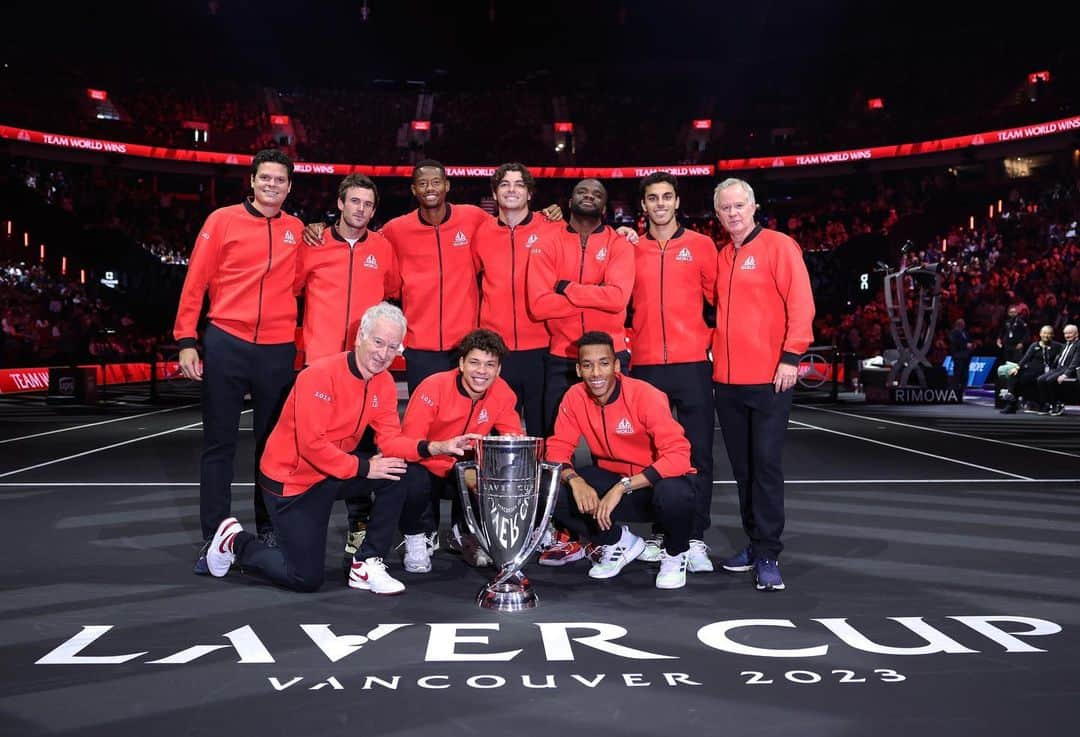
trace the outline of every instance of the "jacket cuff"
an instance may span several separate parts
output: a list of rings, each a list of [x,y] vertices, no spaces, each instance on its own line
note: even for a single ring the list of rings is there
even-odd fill
[[[182,338],[177,341],[178,346],[180,349],[191,348],[197,348],[197,342],[196,338],[186,337],[188,338]]]
[[[798,366],[801,355],[795,353],[784,351],[781,356],[780,363],[793,366]]]
[[[651,485],[655,486],[662,478],[660,473],[656,470],[654,466],[651,465],[643,469],[642,473],[649,481]]]
[[[561,295],[565,295],[565,291],[569,284],[571,283],[570,280],[559,280],[556,284],[554,289],[556,293]]]
[[[358,456],[358,464],[357,471],[355,475],[356,478],[366,478],[370,470],[370,463],[368,458]]]
[[[422,440],[418,442],[417,449],[418,455],[422,458],[428,458],[432,455],[429,449],[429,440]]]

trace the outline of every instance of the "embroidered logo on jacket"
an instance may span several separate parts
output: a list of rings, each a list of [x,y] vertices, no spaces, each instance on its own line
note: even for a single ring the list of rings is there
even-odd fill
[[[378,269],[378,262],[374,254],[368,254],[364,260],[363,265],[365,268],[372,269]]]
[[[468,239],[464,232],[459,230],[456,233],[453,240],[453,246],[455,247],[468,246]]]
[[[373,395],[371,407],[375,409],[379,407],[378,395]]]
[[[616,434],[625,435],[634,434],[634,429],[628,418],[624,417],[618,423],[615,430]]]
[[[478,415],[477,420],[477,424],[484,424],[488,422],[489,416],[486,408],[482,408]]]
[[[693,260],[691,252],[688,248],[684,247],[678,253],[675,258],[676,261],[683,262],[692,262]]]
[[[531,234],[525,243],[526,247],[530,247],[539,240],[538,234]]]
[[[292,245],[296,244],[296,238],[291,230],[286,230],[284,236],[284,243]]]
[[[333,398],[329,394],[319,391],[315,391],[313,395],[315,398],[327,402],[331,402]]]
[[[595,257],[597,261],[604,261],[607,256],[607,252],[606,248],[601,248],[597,253]]]
[[[756,263],[753,255],[750,255],[741,266],[741,270],[756,270]]]

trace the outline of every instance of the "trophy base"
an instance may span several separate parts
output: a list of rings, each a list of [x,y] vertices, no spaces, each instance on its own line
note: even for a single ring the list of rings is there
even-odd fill
[[[480,608],[503,612],[515,612],[534,608],[538,606],[539,598],[528,580],[518,571],[516,575],[517,581],[512,580],[497,584],[489,584],[482,588],[476,598],[476,604]]]

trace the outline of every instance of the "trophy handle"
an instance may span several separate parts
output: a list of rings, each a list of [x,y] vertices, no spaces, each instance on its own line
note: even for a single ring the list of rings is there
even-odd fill
[[[478,464],[474,461],[464,461],[456,463],[456,469],[459,492],[467,525],[486,551],[490,550],[490,544],[483,529],[477,519],[472,502],[471,495],[465,480],[465,474],[467,470],[473,470],[477,476],[477,483],[479,483]]]
[[[562,467],[562,463],[552,463],[544,461],[539,463],[541,474],[545,471],[550,472],[545,488],[541,489],[544,495],[543,504],[543,512],[537,526],[532,530],[530,540],[519,552],[514,559],[505,565],[497,577],[491,582],[490,586],[496,586],[505,582],[516,575],[527,559],[534,553],[538,546],[552,514],[560,480],[559,476]]]

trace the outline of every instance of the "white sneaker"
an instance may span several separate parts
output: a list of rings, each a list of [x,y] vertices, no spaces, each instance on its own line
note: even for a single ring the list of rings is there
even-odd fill
[[[688,570],[691,572],[711,572],[715,570],[714,565],[708,554],[708,546],[701,540],[695,540],[691,539],[689,545],[689,557]]]
[[[440,547],[440,540],[438,530],[425,535],[429,556],[433,555]]]
[[[412,573],[428,573],[432,568],[428,534],[423,533],[404,536],[404,542],[405,552],[403,558],[403,566],[406,571]]]
[[[599,547],[599,558],[590,569],[589,576],[595,579],[607,579],[616,576],[630,562],[638,558],[645,548],[645,541],[639,536],[629,531],[627,527],[623,525],[621,538],[617,543]]]
[[[549,521],[543,534],[538,544],[538,550],[542,553],[555,545],[558,541],[558,534],[553,523]]]
[[[348,585],[352,588],[370,591],[377,594],[386,595],[400,594],[405,588],[404,584],[388,574],[382,558],[378,557],[371,557],[362,561],[354,562],[351,566]]]
[[[482,548],[474,534],[462,534],[456,525],[451,528],[448,544],[450,550],[459,553],[467,564],[473,567],[485,567],[492,565],[492,560]]]
[[[638,559],[647,562],[655,562],[660,561],[663,547],[664,539],[663,533],[656,533],[645,540],[645,547]]]
[[[668,555],[667,551],[663,549],[660,564],[660,570],[656,577],[655,586],[659,589],[676,589],[684,587],[686,583],[686,576],[688,565],[689,551],[673,556]]]
[[[242,527],[235,517],[228,517],[220,523],[207,549],[206,560],[209,571],[214,577],[222,577],[227,574],[231,566],[235,561],[235,555],[233,551],[233,544],[236,534],[242,531]]]

